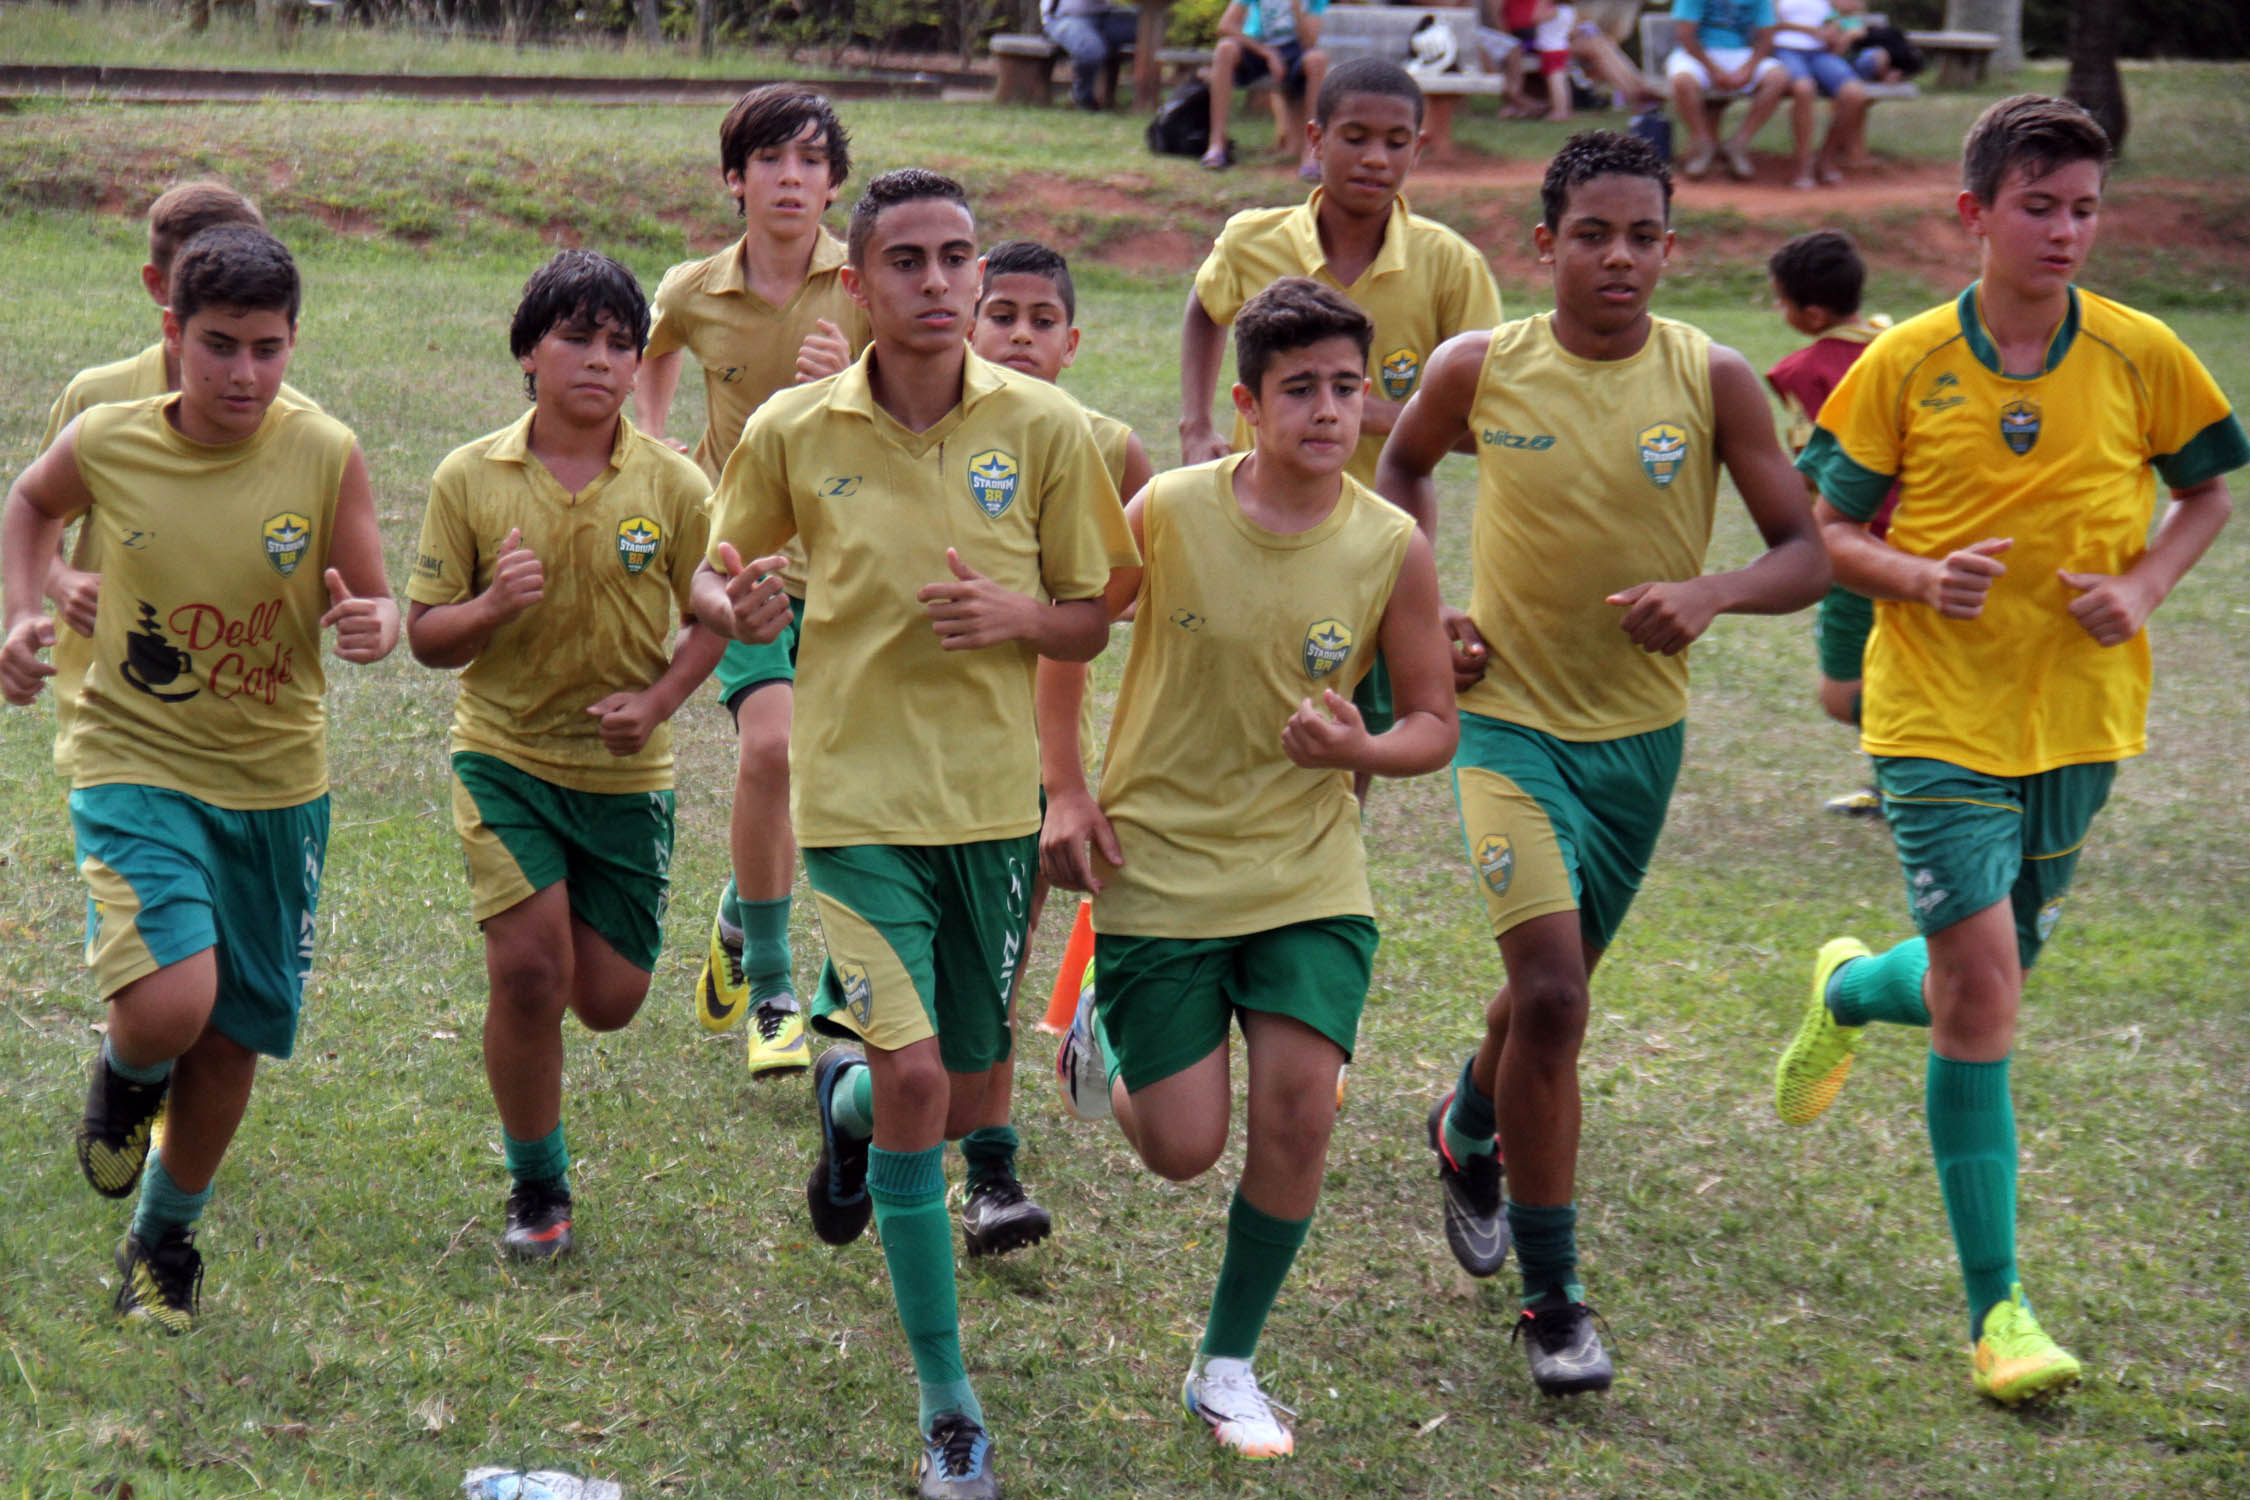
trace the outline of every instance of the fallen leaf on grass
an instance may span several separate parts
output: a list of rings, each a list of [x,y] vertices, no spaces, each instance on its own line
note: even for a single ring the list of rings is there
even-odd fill
[[[412,1415],[420,1421],[426,1430],[433,1433],[441,1431],[454,1420],[454,1412],[449,1401],[442,1396],[434,1396],[412,1407]]]
[[[1425,1437],[1449,1419],[1449,1413],[1440,1413],[1435,1417],[1417,1426],[1415,1432],[1416,1438]]]

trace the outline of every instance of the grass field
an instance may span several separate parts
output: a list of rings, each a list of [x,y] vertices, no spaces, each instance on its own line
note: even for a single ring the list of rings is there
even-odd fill
[[[1321,1211],[1259,1361],[1269,1389],[1301,1411],[1299,1458],[1259,1469],[1225,1461],[1176,1408],[1176,1383],[1199,1330],[1238,1154],[1191,1188],[1148,1179],[1111,1130],[1070,1123],[1044,1082],[1052,1041],[1023,1029],[1023,1174],[1058,1219],[1048,1245],[960,1273],[968,1353],[1012,1496],[2235,1496],[2250,1491],[2250,1329],[2241,1202],[2250,1185],[2250,1047],[2243,1042],[2250,824],[2239,768],[2250,717],[2250,556],[2238,526],[2157,616],[2153,750],[2121,776],[2059,935],[2031,986],[2015,1074],[2024,1166],[2023,1260],[2044,1317],[2090,1368],[2073,1401],[2022,1416],[1980,1407],[1967,1392],[1958,1286],[1920,1124],[1920,1039],[1882,1034],[1832,1117],[1800,1133],[1772,1122],[1768,1073],[1818,942],[1846,929],[1880,944],[1907,931],[1886,835],[1819,812],[1863,767],[1813,705],[1809,618],[1722,621],[1698,649],[1687,763],[1651,881],[1596,984],[1580,1199],[1588,1289],[1610,1322],[1621,1378],[1608,1397],[1542,1402],[1508,1341],[1509,1289],[1463,1279],[1444,1250],[1421,1116],[1474,1039],[1497,968],[1441,777],[1379,788],[1367,832],[1385,941]],[[581,1247],[565,1264],[527,1272],[493,1253],[505,1178],[477,1050],[484,980],[445,804],[450,681],[399,654],[374,669],[333,669],[334,822],[317,964],[296,1059],[267,1070],[205,1223],[204,1327],[176,1342],[111,1324],[108,1258],[124,1214],[84,1189],[67,1151],[97,1021],[77,958],[82,905],[42,710],[1,714],[0,1013],[0,1496],[442,1496],[475,1464],[520,1462],[619,1479],[633,1496],[895,1495],[906,1491],[911,1377],[875,1246],[821,1247],[800,1210],[814,1132],[800,1084],[748,1085],[735,1037],[708,1042],[687,1014],[708,897],[721,878],[731,739],[707,695],[684,711],[675,917],[649,1009],[622,1034],[571,1037],[567,1096]],[[177,172],[224,167],[266,197],[306,268],[308,302],[293,380],[356,428],[369,455],[396,584],[437,459],[521,410],[505,319],[556,225],[621,254],[647,280],[726,223],[706,191],[709,119],[665,110],[609,115],[273,106],[239,110],[36,108],[0,121],[0,467],[20,469],[50,398],[74,368],[139,348],[155,321],[137,288],[138,228],[113,210]],[[1118,171],[1115,123],[873,104],[851,112],[869,169],[927,156],[969,161],[988,236],[1055,222],[1027,174],[1097,185]],[[1086,348],[1069,382],[1170,455],[1180,282],[1095,257],[1080,284]],[[1791,346],[1718,218],[1682,224],[1700,271],[1659,303],[1765,364]],[[1205,235],[1264,179],[1209,181],[1151,170],[1142,214],[1092,233]],[[2190,161],[2236,119],[2244,74],[2139,104],[2151,158]],[[2239,400],[2250,394],[2250,306],[2225,298],[2159,306]],[[1467,469],[1447,467],[1441,565],[1450,594],[1466,592]],[[1899,312],[1957,284],[1901,259],[1878,279]],[[1025,997],[1042,1000],[1060,947],[1061,912],[1041,935]],[[1737,509],[1721,521],[1714,567],[1756,545]],[[397,219],[335,210],[352,192],[389,194]],[[2210,168],[2212,198],[2240,199],[2239,161]],[[2101,261],[2088,282],[2106,290],[2144,268]],[[820,944],[800,921],[798,977],[809,983]],[[446,193],[442,179],[484,166],[493,184]],[[1123,631],[1095,677],[1114,692]],[[1510,312],[1541,305],[1518,277]]]

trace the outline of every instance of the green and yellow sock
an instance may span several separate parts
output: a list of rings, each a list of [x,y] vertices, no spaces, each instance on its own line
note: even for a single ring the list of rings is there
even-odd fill
[[[1878,1021],[1928,1028],[1932,1021],[1923,996],[1924,979],[1930,966],[1926,940],[1918,936],[1877,955],[1854,959],[1841,965],[1830,978],[1825,995],[1829,1012],[1838,1024],[1855,1027]]]
[[[2017,1144],[2007,1059],[1980,1063],[1949,1060],[1931,1051],[1925,1080],[1927,1124],[1940,1185],[1961,1268],[1969,1308],[1971,1341],[1980,1335],[1985,1313],[2009,1296],[2011,1285],[2019,1279],[2015,1254]]]
[[[1203,1357],[1253,1358],[1268,1315],[1307,1235],[1312,1217],[1285,1221],[1258,1210],[1238,1189],[1230,1206],[1224,1255],[1200,1349]]]
[[[982,1425],[983,1414],[965,1371],[960,1345],[951,1218],[946,1211],[941,1146],[904,1154],[873,1146],[870,1150],[867,1182],[901,1325],[909,1342],[920,1394],[919,1429],[926,1434],[937,1416],[959,1411]]]

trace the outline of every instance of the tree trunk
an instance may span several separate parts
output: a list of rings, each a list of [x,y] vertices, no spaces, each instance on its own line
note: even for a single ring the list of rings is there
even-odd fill
[[[696,0],[696,31],[698,55],[705,58],[712,56],[714,51],[714,0]]]
[[[2129,125],[2127,102],[2117,61],[2121,21],[2120,0],[2076,0],[2071,13],[2068,46],[2070,66],[2064,95],[2086,109],[2109,135],[2113,149],[2122,157]]]
[[[2015,71],[2023,61],[2021,34],[2022,0],[1947,0],[1944,29],[1992,33],[2000,38],[1999,46],[1991,56],[1990,74],[2003,77]]]
[[[659,0],[637,0],[637,9],[645,38],[651,47],[661,46],[662,41],[661,16]]]

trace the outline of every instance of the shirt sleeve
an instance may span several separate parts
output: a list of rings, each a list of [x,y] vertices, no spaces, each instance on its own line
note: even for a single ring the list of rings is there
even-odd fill
[[[667,270],[659,285],[652,303],[652,322],[644,358],[656,358],[687,347],[689,332],[683,310],[688,294],[686,284],[693,263],[684,263]]]
[[[1042,470],[1041,506],[1038,527],[1041,579],[1049,597],[1060,602],[1100,597],[1114,568],[1135,566],[1140,560],[1115,489],[1083,412],[1062,412],[1049,426]]]
[[[2199,358],[2167,330],[2160,354],[2146,374],[2151,404],[2150,429],[2151,463],[2167,487],[2178,492],[2250,463],[2250,441],[2222,391]]]
[[[1208,316],[1223,328],[1229,326],[1250,293],[1242,287],[1240,274],[1234,262],[1238,241],[1235,223],[1231,221],[1222,230],[1196,275],[1194,288],[1199,302]]]
[[[1795,464],[1836,509],[1856,520],[1871,520],[1890,491],[1901,467],[1902,445],[1894,380],[1880,349],[1874,349],[1853,364],[1822,407],[1818,424]]]
[[[672,585],[676,602],[683,616],[689,614],[693,578],[698,566],[710,548],[710,488],[703,478],[702,471],[690,464],[677,483],[677,502],[673,508],[677,521],[677,541],[672,550]]]
[[[1455,246],[1460,259],[1453,315],[1449,326],[1440,330],[1440,340],[1468,331],[1481,331],[1497,327],[1502,319],[1501,297],[1488,263],[1472,244],[1460,239]]]
[[[465,484],[460,465],[450,462],[442,464],[434,477],[417,545],[407,592],[410,601],[432,606],[456,604],[476,593],[478,556],[476,535],[467,515]]]
[[[1676,23],[1683,22],[1701,25],[1703,21],[1703,0],[1673,0],[1671,15]]]
[[[789,485],[784,437],[768,403],[753,414],[726,465],[711,499],[707,555],[714,568],[725,571],[716,551],[722,542],[731,543],[743,561],[770,554],[799,529]]]

